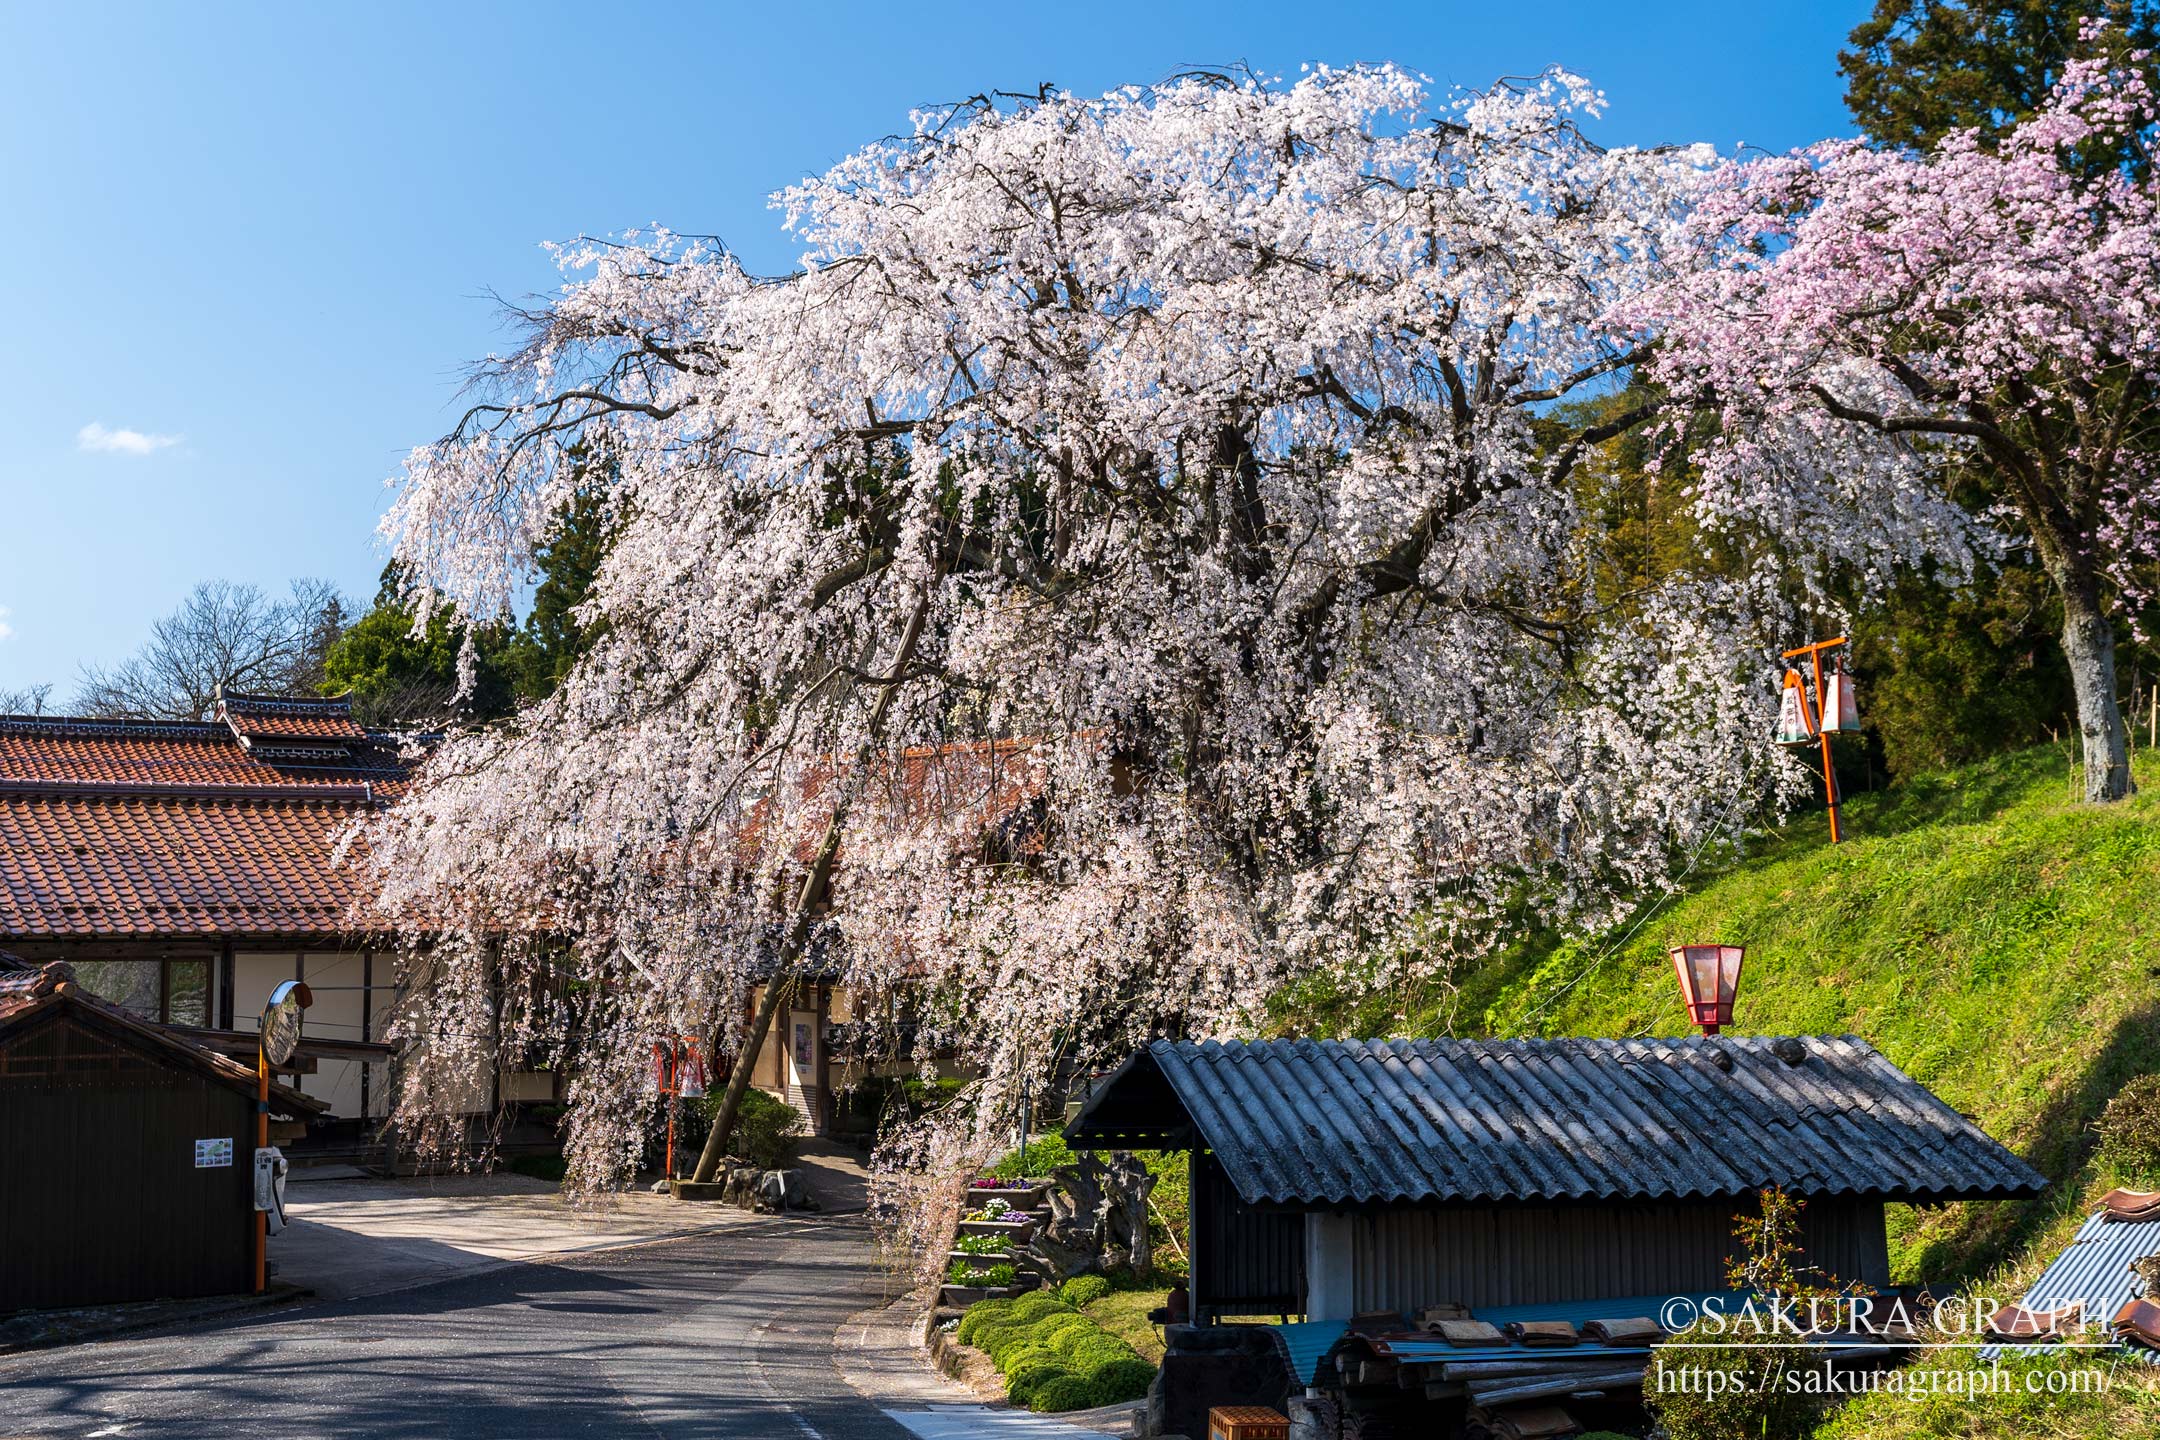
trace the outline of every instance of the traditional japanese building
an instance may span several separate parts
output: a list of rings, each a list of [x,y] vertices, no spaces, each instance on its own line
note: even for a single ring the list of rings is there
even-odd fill
[[[254,1019],[278,981],[303,978],[315,993],[298,1085],[336,1117],[357,1122],[389,1113],[391,1051],[381,1038],[395,992],[387,942],[353,923],[364,877],[335,854],[344,828],[402,793],[409,775],[393,741],[356,723],[345,700],[231,696],[223,697],[216,720],[205,723],[0,716],[0,946],[31,962],[66,961],[88,993],[210,1046],[252,1056]]]
[[[253,1061],[255,1018],[279,981],[306,980],[315,998],[293,1080],[324,1104],[316,1135],[358,1140],[393,1109],[395,1052],[386,1039],[399,994],[396,937],[369,924],[367,871],[338,847],[355,823],[404,794],[412,773],[396,739],[358,724],[346,699],[225,695],[207,723],[0,715],[0,947],[34,965],[64,960],[87,992],[205,1046]],[[847,1053],[856,1006],[829,964],[815,963],[751,1064],[753,1083],[800,1110],[813,1134],[834,1126],[836,1093],[873,1071],[911,1072],[911,1065],[871,1066]],[[887,780],[906,796],[903,812],[965,806],[986,845],[1013,848],[1012,828],[1027,832],[1038,778],[1009,741],[911,751]],[[556,1075],[498,1067],[472,1090],[473,1112],[558,1099]]]
[[[68,964],[53,961],[35,969],[0,952],[0,1238],[0,1311],[189,1298],[246,1291],[253,1287],[255,1219],[252,1161],[257,1129],[257,1076],[253,1068],[85,992]],[[279,1085],[270,1089],[270,1140],[277,1145],[302,1132],[322,1104]]]

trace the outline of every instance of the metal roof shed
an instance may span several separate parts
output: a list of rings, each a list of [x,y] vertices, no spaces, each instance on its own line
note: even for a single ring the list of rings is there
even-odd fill
[[[1194,1314],[1303,1313],[1317,1318],[1446,1302],[1503,1305],[1721,1288],[1734,1218],[1764,1186],[1779,1185],[1809,1201],[1803,1218],[1810,1261],[1846,1280],[1888,1283],[1882,1204],[2029,1197],[2046,1181],[1857,1037],[1731,1037],[1629,1040],[1154,1042],[1097,1087],[1065,1134],[1076,1148],[1188,1148],[1193,1154]]]

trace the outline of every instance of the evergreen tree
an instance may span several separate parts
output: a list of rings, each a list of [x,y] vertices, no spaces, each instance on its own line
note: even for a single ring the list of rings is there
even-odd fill
[[[1850,47],[1839,53],[1839,69],[1848,82],[1846,105],[1868,135],[1881,143],[1929,148],[1952,130],[1977,128],[1988,141],[2038,109],[2062,75],[2064,63],[2087,50],[2079,36],[2087,21],[2104,20],[2109,26],[2100,43],[2117,58],[2160,47],[2160,4],[2153,0],[1877,0],[1873,14],[1850,33]],[[2150,55],[2142,62],[2151,74],[2154,62]]]

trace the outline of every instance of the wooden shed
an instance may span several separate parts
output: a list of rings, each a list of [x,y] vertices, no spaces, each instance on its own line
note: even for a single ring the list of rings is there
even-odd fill
[[[1772,1185],[1802,1198],[1807,1261],[1844,1281],[1888,1285],[1885,1203],[2032,1197],[2045,1179],[1855,1036],[1151,1044],[1096,1088],[1065,1133],[1074,1148],[1188,1149],[1191,1157],[1191,1307],[1196,1324],[1239,1315],[1301,1316],[1318,1320],[1452,1303],[1474,1308],[1723,1290],[1736,1216]]]
[[[253,1286],[253,1159],[257,1105],[253,1070],[85,993],[66,964],[0,974],[0,1219],[0,1312],[248,1292]],[[278,1086],[272,1096],[272,1118],[290,1120],[321,1109],[321,1102]]]

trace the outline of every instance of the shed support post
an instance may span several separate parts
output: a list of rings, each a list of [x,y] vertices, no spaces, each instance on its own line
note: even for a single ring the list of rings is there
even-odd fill
[[[1305,1312],[1308,1320],[1349,1320],[1356,1312],[1354,1234],[1355,1217],[1349,1214],[1308,1211],[1305,1220]]]
[[[1188,1154],[1188,1308],[1190,1322],[1195,1325],[1206,1324],[1200,1281],[1205,1267],[1205,1245],[1202,1218],[1205,1207],[1202,1197],[1205,1193],[1203,1185],[1204,1152],[1196,1136]]]

